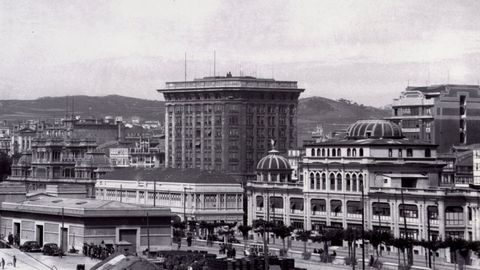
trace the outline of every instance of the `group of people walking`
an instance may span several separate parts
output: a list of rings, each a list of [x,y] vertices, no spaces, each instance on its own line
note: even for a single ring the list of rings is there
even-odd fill
[[[89,257],[92,259],[98,259],[103,260],[115,252],[113,245],[105,245],[103,241],[102,241],[100,245],[96,245],[92,243],[88,244],[84,242],[82,250],[84,255]]]

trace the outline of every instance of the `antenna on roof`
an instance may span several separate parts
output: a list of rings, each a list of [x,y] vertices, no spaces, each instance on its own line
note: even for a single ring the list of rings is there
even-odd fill
[[[184,81],[186,84],[187,78],[187,54],[185,50],[184,59]]]
[[[68,111],[69,113],[68,108],[68,94],[66,97],[66,106],[65,119],[69,118],[68,117]]]
[[[214,48],[214,52],[213,65],[213,75],[215,78],[216,74],[216,51]]]
[[[75,110],[74,96],[72,96],[72,119],[76,117],[75,116],[74,113],[75,115],[75,111],[74,108]]]

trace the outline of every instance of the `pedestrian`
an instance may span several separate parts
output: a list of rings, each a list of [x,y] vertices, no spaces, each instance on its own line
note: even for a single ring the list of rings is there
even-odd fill
[[[9,245],[13,245],[13,242],[14,238],[12,233],[10,232],[8,236],[8,241]]]
[[[15,254],[13,257],[13,265],[15,269],[16,267],[16,262],[17,260]]]
[[[4,269],[5,263],[5,261],[3,257],[2,256],[1,263],[2,269]]]

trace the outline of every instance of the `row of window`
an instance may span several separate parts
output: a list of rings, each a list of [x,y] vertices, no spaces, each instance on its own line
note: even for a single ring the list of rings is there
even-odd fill
[[[343,179],[341,173],[330,173],[328,177],[329,179],[329,184],[327,187],[327,173],[315,173],[311,172],[309,177],[310,181],[310,190],[318,190],[343,191],[343,185],[345,185],[345,191],[357,192],[361,191],[364,182],[364,178],[363,174],[349,173],[345,173],[345,179]]]
[[[358,152],[358,157],[362,157],[364,156],[364,152],[363,148],[361,148],[357,150],[357,148],[347,148],[344,153],[344,155],[342,153],[342,149],[340,148],[334,149],[336,148],[314,148],[310,149],[310,155],[313,157],[317,156],[322,157],[338,157],[342,156],[346,155],[348,157],[356,157]]]

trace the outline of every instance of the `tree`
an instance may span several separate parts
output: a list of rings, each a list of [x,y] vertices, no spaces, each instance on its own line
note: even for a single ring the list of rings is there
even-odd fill
[[[307,241],[310,239],[312,231],[308,230],[300,230],[296,232],[296,239],[301,241],[304,243],[304,247],[303,252],[304,259],[308,259],[306,258],[310,256],[307,256]]]
[[[355,269],[356,261],[356,255],[355,246],[353,243],[357,240],[361,238],[361,232],[358,230],[350,227],[345,230],[343,230],[342,235],[343,241],[347,241],[349,258],[352,263],[352,268]]]
[[[244,241],[244,247],[245,251],[247,249],[248,241],[249,231],[253,230],[252,229],[252,226],[245,225],[241,224],[243,225],[238,226],[238,229],[242,234]]]
[[[11,170],[12,160],[6,153],[0,152],[0,182],[5,180],[11,173]]]
[[[368,239],[370,243],[376,252],[376,258],[375,263],[377,263],[379,259],[380,256],[379,251],[379,247],[381,244],[385,244],[389,243],[392,237],[392,236],[389,232],[383,231],[374,230],[370,230],[366,232],[366,239]]]
[[[400,257],[400,253],[402,253],[404,258],[404,263],[403,267],[406,267],[405,256],[405,250],[412,245],[411,240],[403,238],[394,238],[392,237],[387,244],[393,246],[398,249],[398,261],[399,269],[403,269],[399,267],[401,267]]]
[[[282,239],[282,244],[284,252],[286,251],[285,240],[285,238],[289,237],[291,234],[293,230],[292,227],[281,224],[279,225],[278,225],[273,228],[273,232],[275,235],[276,236]]]
[[[333,240],[343,239],[343,230],[339,228],[330,228],[332,229],[327,229],[322,231],[320,238],[320,239],[324,244],[324,253],[322,261],[324,262],[328,262],[329,250],[329,244],[327,244]]]

